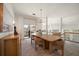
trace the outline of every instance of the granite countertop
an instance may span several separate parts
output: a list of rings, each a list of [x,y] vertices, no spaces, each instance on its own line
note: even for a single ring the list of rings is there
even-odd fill
[[[0,39],[8,35],[14,33],[12,32],[1,32],[0,35]]]

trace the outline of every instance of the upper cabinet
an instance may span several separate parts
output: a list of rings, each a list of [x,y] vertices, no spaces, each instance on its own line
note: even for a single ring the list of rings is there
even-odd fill
[[[3,24],[3,5],[4,4],[0,3],[0,32],[2,32]]]

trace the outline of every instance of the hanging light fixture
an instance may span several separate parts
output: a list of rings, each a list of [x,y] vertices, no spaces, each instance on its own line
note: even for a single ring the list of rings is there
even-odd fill
[[[40,23],[42,23],[42,9],[40,9]]]

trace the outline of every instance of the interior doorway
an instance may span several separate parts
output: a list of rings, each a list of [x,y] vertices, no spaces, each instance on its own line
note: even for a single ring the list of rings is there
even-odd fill
[[[31,35],[34,34],[35,30],[36,32],[36,26],[33,24],[24,24],[24,38],[28,38],[26,39],[31,38]]]
[[[24,38],[29,38],[30,36],[30,26],[26,24],[24,24]]]

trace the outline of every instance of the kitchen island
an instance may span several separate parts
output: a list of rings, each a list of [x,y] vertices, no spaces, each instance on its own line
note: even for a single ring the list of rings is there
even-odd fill
[[[20,44],[19,35],[15,35],[11,33],[13,32],[7,33],[9,32],[5,33],[1,33],[0,36],[0,55],[3,56],[16,56],[20,54],[19,52],[20,52],[19,48],[20,50]]]

